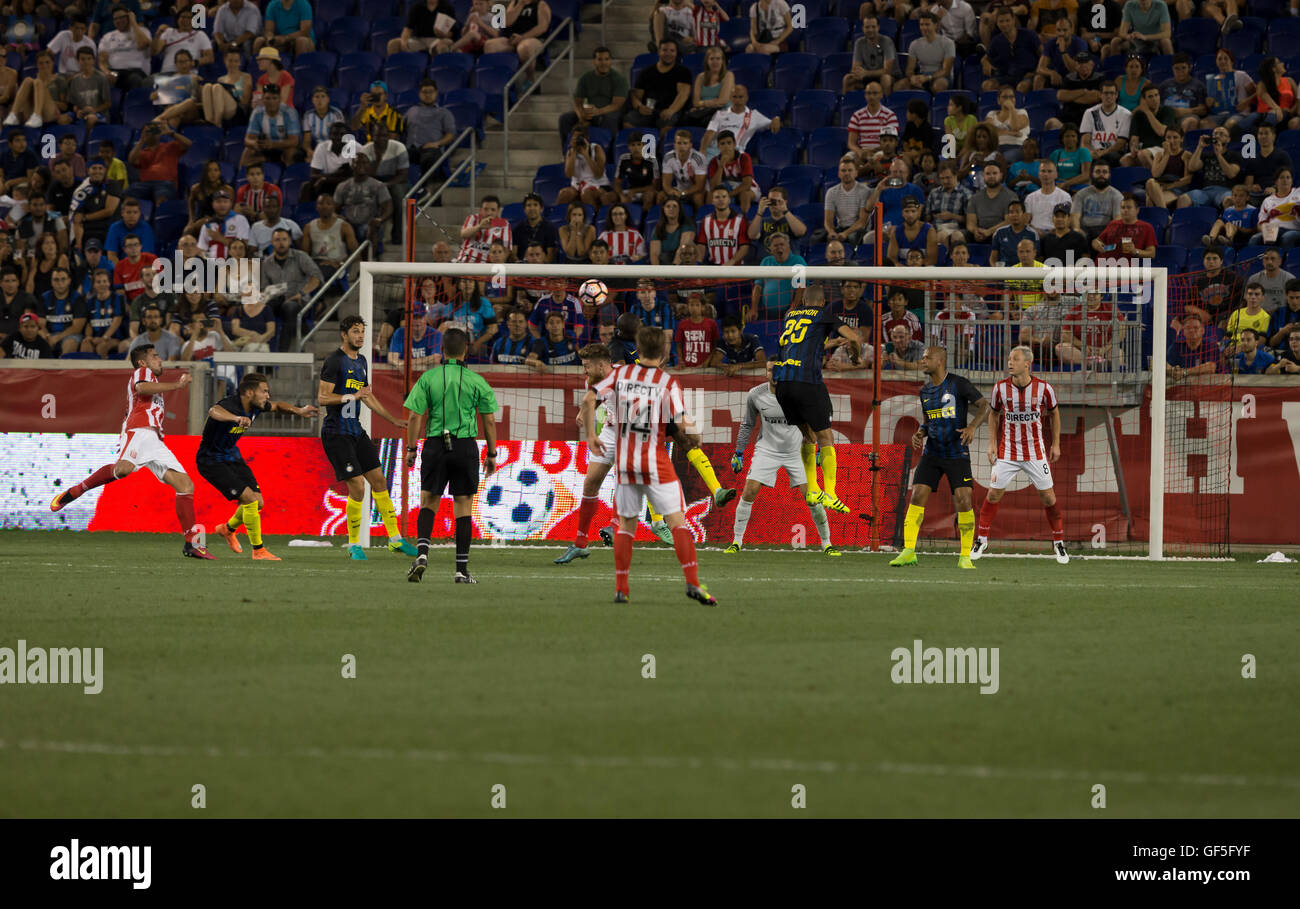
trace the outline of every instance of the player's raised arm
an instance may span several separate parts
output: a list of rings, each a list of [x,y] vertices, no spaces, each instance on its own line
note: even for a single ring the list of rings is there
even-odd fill
[[[248,428],[251,424],[250,418],[246,416],[238,416],[226,410],[219,405],[213,405],[208,412],[208,417],[219,422],[236,423],[244,428]],[[137,388],[146,384],[154,384],[152,383],[138,383]]]
[[[137,382],[135,386],[137,393],[144,395],[150,395],[168,392],[183,388],[190,384],[193,376],[186,370],[176,382],[149,382],[145,381]]]
[[[588,446],[591,452],[599,456],[604,454],[604,447],[599,438],[599,434],[596,429],[594,418],[597,401],[597,396],[593,390],[588,389],[581,404],[579,417],[588,441]]]
[[[283,401],[271,401],[268,406],[268,412],[276,412],[293,414],[305,418],[309,418],[314,417],[319,414],[319,410],[316,406],[310,405],[300,407]]]

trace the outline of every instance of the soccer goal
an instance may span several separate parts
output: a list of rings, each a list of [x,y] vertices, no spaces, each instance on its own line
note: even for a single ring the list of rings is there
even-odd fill
[[[575,352],[587,343],[614,340],[618,315],[630,313],[673,334],[674,364],[719,483],[740,488],[746,475],[729,469],[749,389],[767,380],[757,350],[770,362],[778,358],[785,311],[815,286],[838,317],[860,332],[861,345],[827,349],[823,375],[832,400],[840,496],[853,510],[832,520],[836,545],[887,550],[899,539],[917,452],[909,444],[920,420],[918,347],[944,347],[949,370],[967,376],[987,397],[1006,375],[1010,348],[1025,345],[1034,351],[1034,374],[1054,385],[1060,406],[1060,458],[1051,466],[1070,551],[1083,556],[1220,557],[1227,555],[1233,425],[1230,378],[1215,372],[1167,383],[1164,365],[1170,322],[1190,300],[1190,285],[1158,268],[913,268],[838,266],[567,265],[368,262],[361,265],[360,306],[370,352],[395,323],[402,328],[396,368],[377,360],[372,382],[392,411],[419,374],[430,335],[455,325],[475,339],[470,362],[496,389],[501,453],[497,475],[485,479],[475,505],[475,533],[494,542],[571,540],[588,452],[575,419],[587,383]],[[1007,491],[992,535],[992,553],[1049,554],[1051,535],[1035,490],[1022,479]],[[781,478],[756,504],[745,542],[798,547],[812,532],[806,509]],[[686,494],[688,520],[700,543],[729,543],[732,513],[716,509],[701,478],[674,452]],[[419,472],[402,470],[398,429],[376,420],[371,432],[380,442],[395,501],[405,502],[404,521],[418,508]],[[952,499],[945,484],[928,505],[921,544],[941,548],[954,544]],[[977,509],[989,485],[987,424],[970,445]],[[609,289],[606,300],[578,299],[580,285],[594,277]],[[542,314],[554,308],[565,313],[563,332],[555,338]],[[449,500],[440,514],[439,532],[451,532]],[[499,324],[482,325],[489,311]]]

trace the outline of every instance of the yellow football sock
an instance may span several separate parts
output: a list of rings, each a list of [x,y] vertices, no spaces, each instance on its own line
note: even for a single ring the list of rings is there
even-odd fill
[[[357,545],[359,541],[359,534],[362,517],[362,502],[354,500],[350,496],[346,503],[346,518],[348,534],[348,545]]]
[[[232,531],[236,531],[243,521],[243,513],[244,505],[237,505],[234,513],[227,522],[227,528]]]
[[[957,517],[961,543],[961,556],[970,556],[973,541],[975,525],[975,515],[973,510],[958,512]]]
[[[717,492],[721,487],[710,461],[701,449],[696,448],[689,451],[686,456],[689,463],[693,465],[705,483],[711,494]]]
[[[379,510],[389,540],[395,540],[402,539],[394,509],[389,493],[385,490],[372,490],[373,498]]]
[[[837,460],[834,446],[828,445],[820,448],[821,455],[822,485],[827,496],[832,500],[836,498],[836,480]]]
[[[816,446],[810,443],[804,443],[801,447],[801,458],[805,471],[809,497],[819,495],[822,491],[817,479]]]
[[[904,536],[904,548],[914,551],[925,511],[924,507],[909,504],[905,517]]]
[[[262,545],[260,510],[257,502],[252,502],[244,505],[242,509],[243,513],[243,520],[250,543],[256,547]]]

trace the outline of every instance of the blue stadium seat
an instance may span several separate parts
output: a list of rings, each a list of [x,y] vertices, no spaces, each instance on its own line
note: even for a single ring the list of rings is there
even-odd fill
[[[817,186],[814,182],[805,178],[800,178],[787,181],[782,180],[781,184],[787,192],[790,208],[813,203],[817,200],[818,193]]]
[[[429,54],[421,52],[399,52],[387,56],[384,60],[384,68],[411,68],[423,71],[428,68],[430,61]]]
[[[478,59],[475,69],[490,67],[507,69],[512,72],[518,69],[519,63],[517,54],[512,51],[508,52],[484,53]]]
[[[851,24],[848,19],[830,18],[812,19],[810,15],[808,19],[809,24],[804,35],[804,50],[821,58],[845,51],[848,37],[851,33]]]
[[[755,164],[753,167],[753,177],[755,182],[761,190],[765,191],[777,182],[776,173],[776,169],[765,165]]]
[[[822,226],[824,220],[823,216],[824,208],[821,203],[809,202],[797,206],[791,205],[790,209],[808,228],[808,232],[804,238],[805,243],[809,240],[813,231]]]
[[[843,77],[852,70],[853,56],[851,52],[829,54],[823,59],[819,82],[821,88],[839,92],[843,84]]]
[[[1150,169],[1139,167],[1111,167],[1111,184],[1122,192],[1127,192],[1136,187],[1140,189],[1151,176]]]
[[[1173,245],[1194,248],[1200,245],[1202,236],[1208,233],[1217,217],[1216,211],[1209,207],[1192,206],[1184,209],[1177,209],[1170,215],[1168,242]]]
[[[355,16],[346,16],[331,21],[328,25],[328,32],[323,40],[324,48],[340,54],[345,54],[366,49],[366,40],[370,30],[370,23],[368,19]]]
[[[354,68],[363,70],[371,77],[377,76],[383,65],[384,60],[382,55],[367,51],[356,51],[342,54],[338,58],[337,69]],[[460,55],[465,57],[467,62],[473,64],[468,55]],[[472,65],[466,68],[472,68]]]
[[[1044,129],[1047,120],[1060,115],[1060,105],[1054,102],[1050,104],[1036,104],[1030,105],[1024,109],[1029,117],[1031,130],[1039,130]]]
[[[809,138],[807,146],[807,164],[823,169],[838,166],[838,162],[847,148],[847,130],[841,127],[827,126],[814,130]]]
[[[299,66],[313,66],[320,67],[332,74],[338,65],[339,58],[336,53],[329,51],[314,51],[298,54],[293,61],[295,68]]]
[[[1172,275],[1183,272],[1187,263],[1188,251],[1185,247],[1177,246],[1157,246],[1156,253],[1152,262],[1152,266],[1157,268],[1162,267],[1168,269]]]
[[[780,168],[777,179],[782,185],[795,180],[805,180],[818,185],[821,181],[821,170],[814,166],[802,164],[794,164]]]
[[[1174,31],[1174,43],[1177,49],[1194,57],[1206,54],[1213,54],[1218,47],[1219,27],[1211,18],[1192,18],[1179,22]]]
[[[404,25],[404,17],[387,16],[372,20],[369,28],[370,34],[370,49],[377,53],[386,54],[388,42],[394,38],[399,37]]]
[[[1300,271],[1300,248],[1294,248],[1287,252],[1283,267],[1287,271],[1295,274]]]
[[[1296,48],[1300,46],[1300,21],[1292,18],[1278,18],[1269,23],[1267,35],[1267,53],[1285,57],[1291,57]]]
[[[1139,220],[1151,224],[1158,239],[1163,238],[1170,221],[1170,215],[1167,208],[1160,207],[1144,206],[1139,209]]]
[[[1257,29],[1245,23],[1241,29],[1221,37],[1220,46],[1231,51],[1235,59],[1239,61],[1245,58],[1260,52],[1263,41],[1263,29]],[[1253,69],[1247,72],[1255,72]]]
[[[748,149],[755,162],[779,169],[798,162],[799,146],[799,138],[792,129],[782,129],[779,133],[762,132],[755,135],[748,145]]]
[[[773,74],[773,87],[783,89],[793,96],[803,90],[812,88],[816,83],[816,79],[820,64],[820,58],[813,54],[791,52],[778,56]]]
[[[429,78],[433,79],[437,85],[441,94],[454,89],[466,87],[468,76],[466,71],[448,67],[430,69],[427,74]]]
[[[729,68],[733,75],[737,84],[742,84],[751,92],[768,88],[769,70],[768,65],[738,59],[729,64]]]
[[[294,88],[293,101],[297,111],[311,110],[311,95],[317,85],[329,86],[331,73],[323,67],[295,65],[292,73],[294,80]]]
[[[1262,269],[1262,257],[1264,253],[1264,247],[1245,247],[1237,250],[1236,268],[1243,280],[1248,279],[1254,272]]]
[[[474,129],[480,144],[485,140],[485,129],[483,119],[483,107],[479,105],[463,101],[461,102],[446,102],[444,105],[452,115],[457,133],[461,133],[466,129]],[[470,91],[470,89],[465,89],[461,91]]]
[[[729,20],[722,24],[719,33],[719,37],[722,43],[728,47],[732,53],[740,53],[744,51],[749,42],[749,16],[741,17],[734,16]]]
[[[383,78],[387,85],[391,95],[395,96],[408,92],[418,92],[418,85],[425,75],[424,70],[411,67],[396,67],[390,66],[385,68]]]
[[[321,22],[328,23],[350,16],[356,11],[354,0],[317,0],[315,10]]]
[[[364,68],[349,66],[340,66],[336,76],[337,87],[346,91],[350,94],[366,92],[377,74]]]
[[[542,197],[545,205],[551,206],[556,204],[556,197],[559,191],[570,184],[569,178],[564,175],[564,164],[559,164],[540,166],[533,181],[533,191]]]
[[[774,89],[759,89],[750,92],[749,101],[749,107],[759,111],[769,118],[785,117],[789,103],[789,98],[784,90]]]
[[[430,61],[429,68],[456,68],[467,74],[474,68],[475,61],[472,55],[454,52],[435,55]]]

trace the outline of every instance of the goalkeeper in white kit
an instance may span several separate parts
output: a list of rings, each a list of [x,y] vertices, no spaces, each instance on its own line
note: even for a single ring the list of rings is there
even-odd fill
[[[784,412],[775,395],[775,383],[771,381],[769,369],[769,381],[751,389],[747,396],[744,415],[731,464],[734,473],[743,469],[743,458],[756,425],[761,418],[762,426],[746,482],[737,506],[732,543],[724,552],[731,555],[740,552],[753,505],[761,488],[775,486],[778,470],[784,467],[791,487],[806,499],[807,479],[801,453],[805,440],[801,429],[787,422]],[[809,505],[818,532],[823,553],[828,556],[840,556],[841,552],[831,544],[829,525],[824,505]]]

